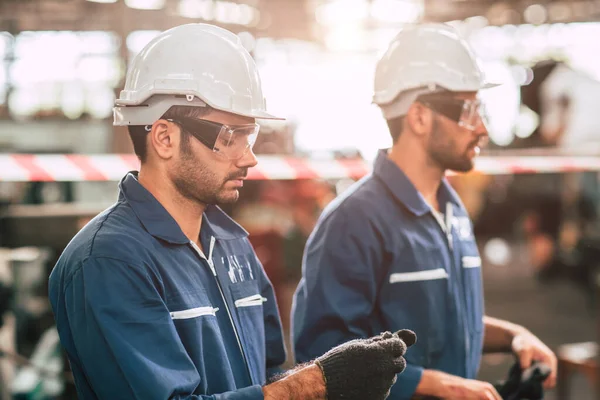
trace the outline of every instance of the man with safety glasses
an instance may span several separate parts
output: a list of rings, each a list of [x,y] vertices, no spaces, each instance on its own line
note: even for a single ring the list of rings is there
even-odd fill
[[[392,149],[380,151],[374,165],[373,173],[346,191],[325,210],[306,245],[302,278],[294,298],[292,334],[296,359],[300,362],[309,360],[326,349],[351,339],[369,337],[375,332],[405,327],[414,330],[420,339],[407,355],[407,367],[391,391],[390,399],[399,400],[422,396],[449,399],[476,399],[499,400],[500,396],[491,384],[475,380],[483,351],[514,351],[525,369],[536,359],[551,366],[552,373],[545,384],[553,387],[556,377],[556,357],[543,343],[523,327],[485,316],[481,276],[481,262],[468,214],[458,196],[444,177],[447,170],[465,172],[472,169],[481,144],[487,139],[486,114],[478,96],[480,90],[492,86],[485,83],[476,59],[466,44],[450,26],[439,24],[424,24],[403,29],[392,41],[376,67],[374,102],[381,108],[393,139]]]
[[[235,202],[249,169],[258,163],[252,151],[259,129],[256,119],[277,119],[267,112],[255,63],[235,34],[212,25],[190,24],[170,29],[157,36],[135,57],[114,110],[114,125],[128,126],[135,150],[141,161],[140,171],[127,174],[120,184],[118,202],[90,222],[68,245],[50,276],[49,294],[60,338],[70,360],[79,399],[127,399],[284,400],[289,399],[338,400],[384,399],[397,376],[406,366],[403,354],[415,341],[414,332],[404,331],[379,333],[368,339],[345,343],[267,384],[286,358],[279,314],[273,289],[248,240],[246,232],[215,205]]]

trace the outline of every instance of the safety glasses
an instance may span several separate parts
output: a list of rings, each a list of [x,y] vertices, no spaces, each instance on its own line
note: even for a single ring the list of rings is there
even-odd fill
[[[257,123],[238,126],[231,126],[214,122],[187,117],[180,117],[176,119],[169,119],[167,120],[179,125],[181,129],[189,133],[214,152],[230,160],[237,160],[242,158],[251,150],[255,143],[259,132],[260,127]]]
[[[474,132],[482,123],[487,130],[488,124],[488,116],[484,105],[479,99],[475,100],[467,100],[450,97],[446,95],[423,95],[418,97],[416,101],[421,103],[432,110],[454,121],[460,126]]]

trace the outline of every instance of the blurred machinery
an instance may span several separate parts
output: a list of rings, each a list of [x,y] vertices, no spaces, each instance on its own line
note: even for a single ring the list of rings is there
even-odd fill
[[[0,293],[0,336],[0,399],[19,399],[23,400],[55,398],[65,391],[65,383],[70,379],[63,374],[63,357],[53,319],[47,300],[47,270],[50,253],[46,250],[34,247],[24,247],[15,249],[0,248]]]

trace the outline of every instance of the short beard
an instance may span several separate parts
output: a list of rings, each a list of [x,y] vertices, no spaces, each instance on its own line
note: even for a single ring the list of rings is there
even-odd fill
[[[196,203],[205,205],[214,204],[231,204],[237,202],[240,193],[236,190],[223,190],[224,184],[229,180],[247,176],[247,168],[227,177],[224,181],[220,182],[217,176],[199,162],[192,152],[190,143],[191,137],[188,135],[182,138],[180,150],[181,160],[174,173],[172,174],[171,179],[178,192],[184,197]]]
[[[447,134],[441,130],[437,115],[433,121],[432,133],[429,148],[429,154],[431,158],[441,169],[459,172],[470,172],[474,167],[473,161],[466,152],[461,156],[455,156],[454,153],[456,150],[453,145],[453,141],[447,138]]]

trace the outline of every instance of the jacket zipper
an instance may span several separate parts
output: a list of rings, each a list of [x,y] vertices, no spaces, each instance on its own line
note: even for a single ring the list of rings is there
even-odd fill
[[[215,243],[215,238],[211,236],[210,242],[208,259],[205,255],[201,249],[197,246],[195,242],[191,241],[190,242],[191,245],[197,253],[199,257],[206,261],[209,266],[217,284],[220,294],[224,304],[231,324],[234,332],[239,349],[243,359],[244,364],[246,368],[250,382],[252,382],[252,378],[245,353],[243,349],[238,331],[232,317],[231,311],[229,307],[220,282],[217,275],[212,256]]]
[[[470,345],[469,326],[467,310],[467,301],[466,288],[464,287],[462,288],[461,293],[464,305],[463,322],[464,326],[465,344],[466,353],[465,354],[465,366],[466,368],[469,362],[470,350]],[[453,210],[452,205],[449,201],[446,205],[446,220],[448,235],[448,241],[453,242],[452,232],[452,228]],[[460,263],[457,266],[456,270],[460,272],[460,280],[462,284],[461,287],[464,286],[464,272]],[[456,263],[456,258],[457,257],[453,256],[453,262]]]
[[[453,208],[451,203],[447,201],[446,205],[445,222],[436,211],[432,209],[432,213],[446,237],[451,256],[451,261],[454,266],[455,273],[460,273],[459,280],[459,286],[461,301],[463,304],[463,333],[465,341],[465,362],[468,363],[470,352],[470,340],[468,328],[468,316],[466,313],[467,306],[466,291],[460,289],[464,282],[462,272],[462,265],[456,266],[456,263],[454,251],[452,230]]]

